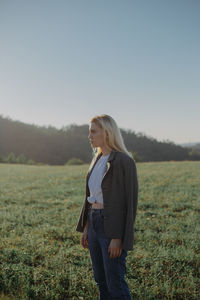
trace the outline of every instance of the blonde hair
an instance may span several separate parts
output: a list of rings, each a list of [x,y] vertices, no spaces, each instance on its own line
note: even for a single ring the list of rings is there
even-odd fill
[[[90,121],[90,123],[94,122],[94,123],[102,129],[103,129],[104,141],[111,149],[126,153],[126,154],[132,158],[132,157],[131,153],[129,153],[124,143],[120,130],[117,125],[117,124],[114,119],[111,116],[104,114],[93,117]],[[102,152],[100,147],[98,147],[97,150],[97,155],[101,153]]]

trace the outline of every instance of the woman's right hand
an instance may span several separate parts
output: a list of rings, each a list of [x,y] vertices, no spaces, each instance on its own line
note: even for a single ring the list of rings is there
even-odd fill
[[[81,236],[80,240],[80,244],[84,247],[82,248],[88,248],[88,230],[84,230],[84,231]]]

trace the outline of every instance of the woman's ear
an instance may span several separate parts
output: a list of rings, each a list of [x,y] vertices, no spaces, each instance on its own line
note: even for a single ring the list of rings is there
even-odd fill
[[[105,135],[107,143],[109,140],[109,136],[107,130],[105,130]]]
[[[108,134],[107,130],[105,130],[106,138],[108,138]]]

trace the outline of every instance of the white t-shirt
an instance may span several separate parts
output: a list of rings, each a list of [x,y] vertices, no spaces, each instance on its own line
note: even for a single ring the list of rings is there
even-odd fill
[[[106,166],[109,156],[109,154],[105,156],[102,155],[97,162],[93,169],[88,182],[90,192],[90,196],[87,198],[88,202],[93,203],[97,202],[99,203],[103,203],[103,198],[101,186],[103,176],[106,170]]]

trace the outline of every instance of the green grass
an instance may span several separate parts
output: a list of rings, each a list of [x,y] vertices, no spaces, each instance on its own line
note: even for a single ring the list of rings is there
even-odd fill
[[[98,299],[98,293],[93,277],[88,250],[81,247],[79,243],[80,235],[75,229],[80,213],[84,199],[85,187],[85,176],[88,166],[32,166],[0,164],[0,283],[1,299],[36,299],[40,300],[51,299],[75,299],[94,300]],[[139,196],[138,209],[135,226],[135,242],[134,251],[128,252],[127,261],[127,279],[133,299],[200,299],[200,245],[199,241],[200,231],[200,162],[163,162],[159,163],[137,163],[139,183]]]

